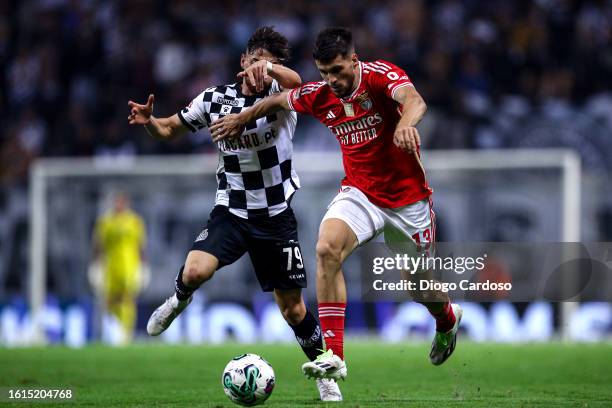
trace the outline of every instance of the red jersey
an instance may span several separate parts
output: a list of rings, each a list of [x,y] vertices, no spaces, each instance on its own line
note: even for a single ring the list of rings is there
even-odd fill
[[[309,82],[289,92],[288,97],[289,106],[299,113],[312,115],[331,130],[341,145],[345,175],[341,185],[353,186],[362,191],[374,205],[384,208],[397,208],[420,201],[431,194],[420,160],[415,156],[399,149],[393,142],[395,129],[401,116],[401,107],[392,97],[396,90],[405,86],[413,86],[407,74],[400,68],[386,61],[378,60],[374,62],[361,62],[358,77],[359,84],[351,95],[342,99],[337,97],[325,82]]]

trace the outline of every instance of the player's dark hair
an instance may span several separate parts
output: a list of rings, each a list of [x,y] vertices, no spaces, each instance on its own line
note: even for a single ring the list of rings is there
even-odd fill
[[[270,26],[262,26],[255,31],[248,41],[247,46],[247,52],[252,52],[258,49],[265,49],[281,62],[286,62],[289,58],[289,44],[287,38],[280,33],[276,31]]]
[[[349,29],[342,27],[330,27],[322,30],[317,37],[313,54],[314,59],[323,63],[327,63],[333,60],[339,55],[345,57],[354,51],[354,46],[352,33]]]

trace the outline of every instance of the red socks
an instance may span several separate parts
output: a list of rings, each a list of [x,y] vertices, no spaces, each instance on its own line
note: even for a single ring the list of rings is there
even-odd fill
[[[321,328],[327,349],[331,349],[334,353],[344,360],[343,346],[344,344],[344,327],[346,303],[319,303],[318,306],[319,317]],[[431,314],[436,320],[436,331],[445,333],[451,330],[456,322],[456,318],[452,309],[450,302],[446,302],[439,311],[434,312],[428,308]],[[441,305],[437,302],[436,306]]]
[[[318,308],[320,324],[327,349],[331,349],[337,356],[344,360],[343,348],[344,338],[344,327],[346,303],[319,303]]]
[[[450,302],[445,302],[441,310],[436,312],[432,312],[428,307],[430,313],[436,320],[436,331],[440,332],[445,333],[451,330],[456,322],[456,318],[452,309]],[[440,304],[438,303],[436,306]]]

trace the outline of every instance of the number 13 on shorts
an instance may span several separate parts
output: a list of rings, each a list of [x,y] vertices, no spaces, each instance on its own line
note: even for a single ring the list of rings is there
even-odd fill
[[[428,253],[432,244],[432,239],[431,228],[427,228],[416,233],[412,235],[412,239],[414,240],[417,245],[417,252],[424,252]]]

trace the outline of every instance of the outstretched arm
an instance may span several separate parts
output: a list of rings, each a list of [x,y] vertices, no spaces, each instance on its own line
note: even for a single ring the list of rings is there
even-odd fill
[[[301,79],[298,73],[289,68],[279,64],[274,64],[266,60],[259,60],[248,67],[236,75],[240,78],[244,78],[259,92],[263,91],[268,77],[274,78],[283,89],[288,89],[295,88],[301,85]]]
[[[270,76],[276,80],[283,89],[290,89],[298,87],[302,84],[302,80],[298,73],[287,67],[283,65],[279,64],[271,64],[267,66],[268,70],[267,71]]]
[[[290,108],[287,100],[288,90],[266,97],[257,103],[250,108],[245,110],[238,114],[232,114],[226,115],[213,122],[210,127],[210,131],[214,142],[217,142],[223,139],[238,137],[243,133],[246,124],[254,121],[259,118],[266,116],[283,109],[290,110]]]
[[[422,98],[413,86],[404,86],[397,89],[393,95],[393,99],[402,105],[402,116],[396,127],[394,135],[394,142],[396,146],[410,153],[416,152],[420,144],[420,137],[416,126],[423,117],[427,109],[426,105]]]
[[[128,117],[128,121],[130,125],[143,125],[149,134],[160,139],[168,139],[186,134],[189,129],[183,124],[177,114],[166,118],[157,118],[153,116],[153,110],[154,96],[152,93],[148,98],[147,103],[144,105],[129,101],[128,104],[131,109],[130,115]]]

